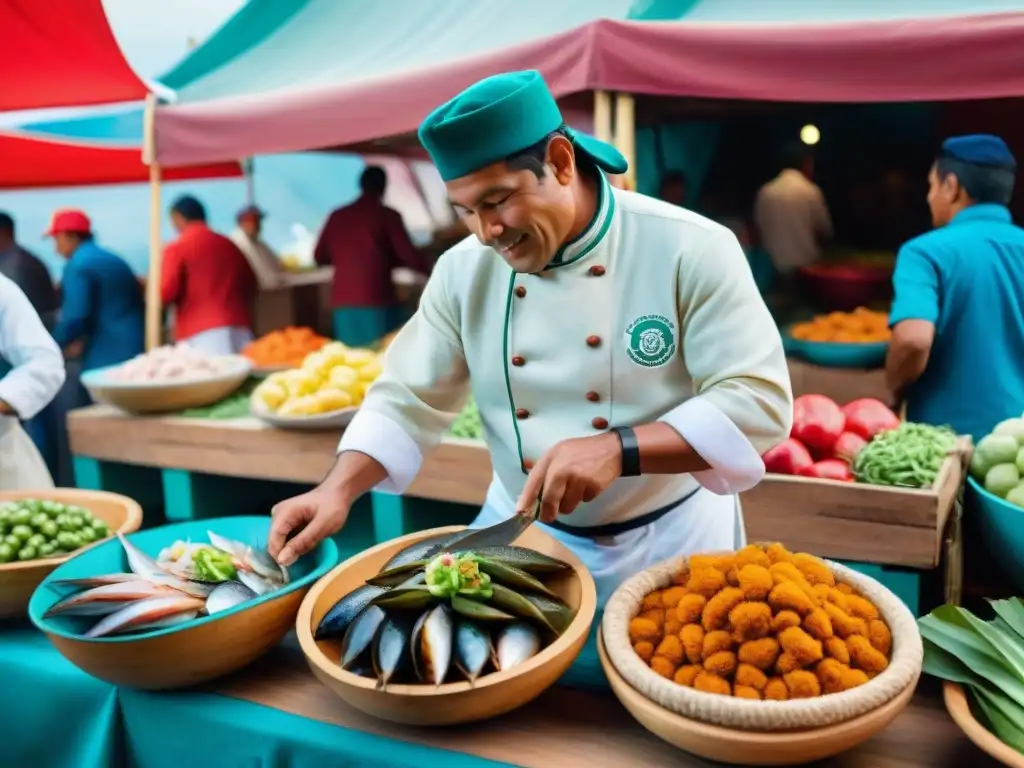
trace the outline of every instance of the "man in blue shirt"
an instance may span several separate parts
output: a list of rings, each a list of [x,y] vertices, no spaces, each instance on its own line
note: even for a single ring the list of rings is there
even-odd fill
[[[1024,409],[1024,230],[1014,225],[1008,207],[1013,191],[1017,163],[1005,143],[997,136],[975,135],[948,139],[930,172],[928,202],[936,230],[905,243],[899,252],[893,281],[895,294],[890,316],[893,335],[886,365],[888,384],[898,400],[906,398],[908,420],[953,427],[960,434],[971,434],[977,441],[1003,419],[1019,416]]]

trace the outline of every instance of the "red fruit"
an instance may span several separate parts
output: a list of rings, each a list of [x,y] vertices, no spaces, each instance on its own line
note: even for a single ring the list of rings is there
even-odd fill
[[[794,475],[802,468],[813,465],[813,460],[809,452],[800,442],[793,438],[789,438],[767,452],[763,458],[767,473]]]
[[[861,398],[845,405],[842,409],[846,422],[846,430],[854,433],[869,441],[879,433],[896,428],[900,425],[900,421],[895,413],[879,400],[871,398]]]
[[[842,410],[834,401],[823,395],[810,394],[798,397],[794,402],[794,413],[791,437],[797,439],[812,451],[831,452],[840,435],[844,430],[846,420]]]
[[[798,471],[797,474],[801,476],[820,478],[848,482],[854,482],[854,476],[848,464],[840,459],[826,459],[815,463]]]
[[[842,433],[836,443],[833,450],[835,457],[852,464],[858,453],[867,445],[867,441],[859,435],[849,431]]]

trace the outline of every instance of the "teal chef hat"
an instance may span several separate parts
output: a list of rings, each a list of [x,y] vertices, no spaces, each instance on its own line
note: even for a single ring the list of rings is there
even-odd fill
[[[456,179],[498,162],[539,142],[564,124],[560,109],[539,72],[530,70],[496,75],[479,81],[433,111],[420,125],[418,135],[445,181]],[[569,128],[568,135],[577,153],[587,155],[599,167],[609,173],[622,174],[629,165],[623,155],[611,145]]]

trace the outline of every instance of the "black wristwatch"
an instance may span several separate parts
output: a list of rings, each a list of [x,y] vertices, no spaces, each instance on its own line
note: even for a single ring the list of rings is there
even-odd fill
[[[641,475],[641,459],[638,441],[634,429],[627,427],[614,427],[610,430],[616,434],[620,442],[622,450],[622,460],[621,477],[636,477]]]

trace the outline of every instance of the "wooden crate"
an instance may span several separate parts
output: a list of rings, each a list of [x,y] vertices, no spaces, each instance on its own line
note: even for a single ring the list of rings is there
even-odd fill
[[[963,479],[970,448],[970,438],[962,438],[957,451],[947,458],[933,487],[919,490],[770,474],[757,486],[741,496],[748,540],[780,540],[791,548],[828,558],[932,570],[939,565],[948,519]]]

